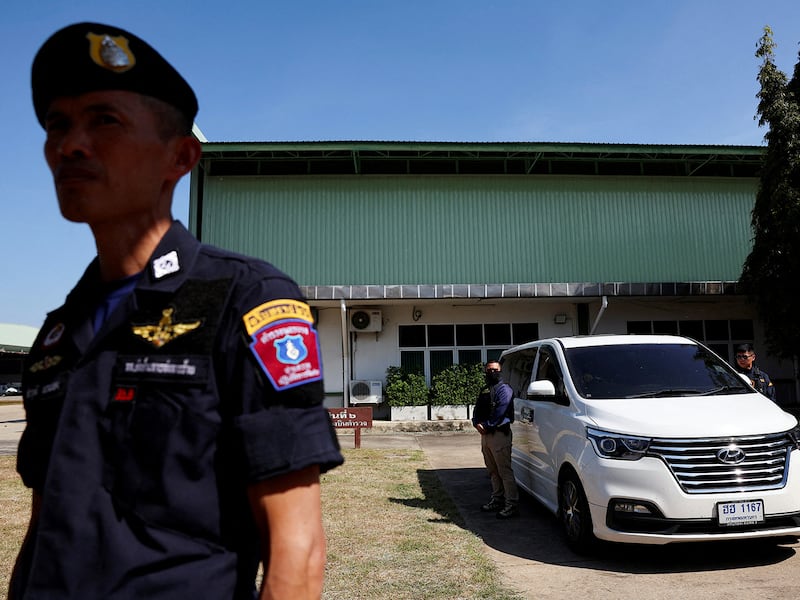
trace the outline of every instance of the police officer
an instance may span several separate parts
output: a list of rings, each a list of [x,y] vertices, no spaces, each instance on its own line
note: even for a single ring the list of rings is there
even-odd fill
[[[485,371],[486,387],[480,392],[473,414],[472,423],[481,435],[481,448],[485,464],[490,476],[492,492],[489,502],[481,506],[483,512],[495,512],[498,518],[507,519],[518,515],[518,491],[511,465],[512,435],[510,427],[513,420],[513,394],[509,385],[501,379],[501,365],[494,360],[486,363]]]
[[[750,379],[751,385],[760,393],[764,395],[774,402],[776,402],[775,393],[775,388],[768,375],[754,364],[756,357],[753,345],[748,343],[736,346],[735,354],[736,362],[735,367],[738,372],[744,374]]]
[[[25,364],[23,388],[27,422],[18,451],[18,471],[34,496],[31,523],[12,576],[10,599],[254,598],[258,561],[264,562],[262,598],[317,598],[321,594],[325,557],[318,475],[343,461],[322,397],[322,373],[315,321],[296,284],[272,265],[200,244],[170,215],[174,185],[196,165],[202,150],[190,131],[198,108],[194,92],[181,75],[147,43],[125,30],[97,23],[79,23],[56,32],[38,51],[31,70],[34,111],[46,133],[45,157],[52,172],[61,213],[68,220],[90,226],[98,253],[62,306],[48,315]]]

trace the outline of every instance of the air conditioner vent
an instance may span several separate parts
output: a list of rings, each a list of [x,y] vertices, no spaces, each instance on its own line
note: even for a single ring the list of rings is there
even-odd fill
[[[354,380],[350,382],[350,404],[377,404],[383,402],[382,389],[382,385],[381,381],[370,381]]]
[[[380,332],[382,329],[382,315],[380,310],[356,309],[350,312],[350,325],[349,330],[356,332]]]

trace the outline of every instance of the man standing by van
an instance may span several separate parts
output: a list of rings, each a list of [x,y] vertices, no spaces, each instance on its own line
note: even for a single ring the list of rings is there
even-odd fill
[[[736,360],[735,369],[740,373],[749,377],[752,386],[760,393],[776,403],[775,392],[775,388],[768,375],[763,371],[758,368],[755,364],[756,355],[752,344],[747,343],[736,346],[735,356]]]
[[[511,465],[512,434],[510,425],[513,420],[513,394],[510,386],[501,379],[501,364],[495,360],[486,363],[485,376],[487,385],[481,392],[477,400],[472,420],[473,424],[481,435],[481,448],[485,464],[491,478],[492,494],[489,502],[481,506],[483,512],[496,512],[497,518],[507,519],[518,515],[518,491]]]

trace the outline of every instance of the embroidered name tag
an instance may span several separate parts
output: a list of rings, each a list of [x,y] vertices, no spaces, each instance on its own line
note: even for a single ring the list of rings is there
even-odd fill
[[[118,378],[123,381],[142,380],[142,379],[153,380],[189,382],[202,382],[208,378],[209,369],[207,357],[193,356],[123,356],[117,358],[116,370]]]
[[[250,348],[257,359],[262,369],[277,390],[282,390],[322,379],[320,353],[317,333],[313,326],[313,319],[309,306],[302,302],[288,299],[272,301],[262,304],[244,315],[243,322],[248,333],[253,341]]]
[[[25,392],[25,398],[27,402],[37,398],[42,397],[42,398],[56,394],[60,392],[62,388],[61,380],[57,379],[42,385],[32,385],[27,388]]]

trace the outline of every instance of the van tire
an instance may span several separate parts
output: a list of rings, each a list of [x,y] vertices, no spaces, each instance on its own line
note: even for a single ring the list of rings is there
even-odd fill
[[[591,516],[585,493],[577,476],[574,472],[568,471],[561,478],[559,485],[559,509],[558,514],[567,545],[572,551],[581,554],[589,553],[596,544],[596,538],[594,537]]]

